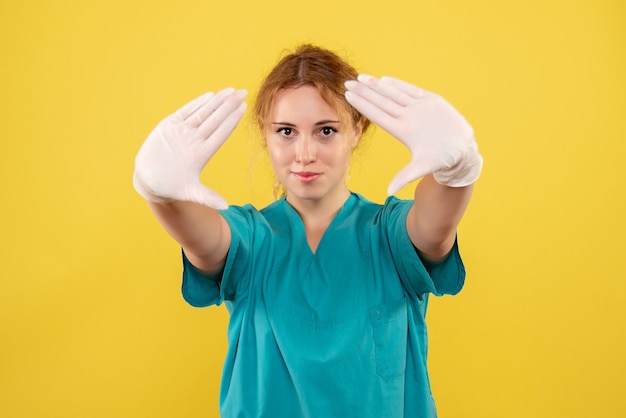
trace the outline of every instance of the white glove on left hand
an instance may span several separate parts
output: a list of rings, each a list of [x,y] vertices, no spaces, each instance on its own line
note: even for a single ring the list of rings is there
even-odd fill
[[[483,160],[478,152],[472,128],[458,111],[440,96],[395,78],[385,77],[379,79],[366,75],[359,75],[358,79],[345,82],[347,101],[365,116],[399,140],[411,151],[412,161],[396,175],[388,187],[388,195],[394,194],[408,183],[429,174],[433,174],[438,183],[453,187],[462,187],[474,183],[480,175]]]

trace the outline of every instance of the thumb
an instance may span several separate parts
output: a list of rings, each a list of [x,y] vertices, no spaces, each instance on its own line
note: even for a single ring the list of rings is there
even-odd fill
[[[217,210],[223,210],[228,209],[228,204],[224,198],[214,191],[205,186],[198,183],[190,186],[187,191],[188,195],[188,200],[197,203],[204,205]]]
[[[415,162],[411,162],[403,168],[392,180],[389,185],[387,191],[388,195],[393,195],[406,185],[411,182],[420,178],[428,174],[432,171],[429,167]]]

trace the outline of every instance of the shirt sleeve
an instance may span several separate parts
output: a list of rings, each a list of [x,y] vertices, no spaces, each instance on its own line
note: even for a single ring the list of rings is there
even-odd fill
[[[458,248],[458,243],[456,239],[451,250],[444,260],[426,268],[413,245],[406,228],[406,219],[413,202],[409,200],[401,200],[391,196],[385,203],[383,210],[388,233],[388,240],[394,262],[404,286],[414,298],[422,294],[429,293],[439,296],[446,294],[453,295],[458,293],[464,285],[466,273]]]
[[[249,264],[251,251],[250,245],[254,231],[255,215],[259,213],[250,204],[243,207],[232,206],[228,209],[220,212],[227,222],[231,231],[231,241],[223,272],[213,275],[207,275],[194,267],[183,252],[182,296],[191,305],[195,307],[204,307],[212,305],[219,305],[226,300],[233,300],[235,295],[243,291],[249,286],[250,276]]]

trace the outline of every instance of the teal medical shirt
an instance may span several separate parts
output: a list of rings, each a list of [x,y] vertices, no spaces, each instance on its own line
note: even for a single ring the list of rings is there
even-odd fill
[[[184,256],[183,295],[187,302],[198,307],[225,303],[230,313],[228,336],[229,347],[223,370],[220,398],[221,416],[225,418],[260,417],[276,418],[417,417],[435,417],[436,413],[427,372],[427,335],[425,317],[429,294],[456,294],[464,284],[465,272],[456,244],[448,257],[428,271],[416,253],[406,230],[406,217],[413,202],[390,197],[383,205],[370,202],[358,194],[352,193],[323,236],[314,255],[309,248],[301,218],[284,197],[258,212],[253,206],[233,207],[221,212],[230,226],[232,239],[223,274],[216,277],[207,276],[195,269]]]

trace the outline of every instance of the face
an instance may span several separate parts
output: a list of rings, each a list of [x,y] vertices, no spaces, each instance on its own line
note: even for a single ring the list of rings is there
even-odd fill
[[[361,130],[342,125],[337,112],[322,98],[317,88],[309,85],[280,91],[275,98],[270,113],[269,125],[266,132],[267,145],[270,159],[276,176],[287,191],[287,198],[291,204],[306,201],[312,201],[342,204],[349,194],[345,180],[352,150],[358,142]]]

